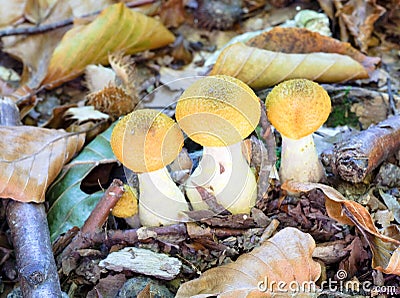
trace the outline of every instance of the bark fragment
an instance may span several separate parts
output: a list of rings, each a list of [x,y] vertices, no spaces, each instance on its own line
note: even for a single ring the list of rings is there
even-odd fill
[[[366,177],[370,173],[382,163],[386,159],[400,150],[400,116],[394,116],[364,130],[342,142],[335,144],[330,162],[334,174],[339,176],[344,180],[355,183],[362,182]]]

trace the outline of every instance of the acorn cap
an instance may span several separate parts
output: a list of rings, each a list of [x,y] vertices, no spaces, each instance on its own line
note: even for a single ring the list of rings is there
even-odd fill
[[[281,83],[273,88],[266,98],[266,105],[268,118],[272,125],[284,136],[291,139],[299,139],[311,134],[319,128],[327,119],[331,110],[331,101],[327,92],[318,84],[306,79],[292,79]]]
[[[123,118],[116,125],[113,130],[111,138],[111,146],[114,153],[118,160],[131,170],[138,173],[155,171],[164,167],[170,163],[176,158],[183,146],[183,135],[176,122],[166,115],[155,110],[147,109],[143,109],[134,111]]]
[[[204,146],[213,147],[228,146],[239,142],[248,136],[255,128],[259,122],[261,111],[259,100],[251,88],[241,81],[235,78],[224,75],[218,75],[201,78],[186,89],[179,99],[176,109],[176,118],[180,126],[191,139]]]

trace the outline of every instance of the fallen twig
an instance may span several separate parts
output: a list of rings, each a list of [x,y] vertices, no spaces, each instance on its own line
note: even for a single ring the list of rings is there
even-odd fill
[[[391,85],[391,80],[389,77],[387,80],[388,95],[389,97],[389,103],[391,108],[394,115],[399,115],[399,112],[397,108],[396,109],[396,104],[394,98]]]
[[[276,160],[276,149],[275,140],[274,136],[272,132],[271,125],[267,117],[265,104],[261,100],[260,102],[262,111],[260,120],[261,132],[261,136],[265,142],[266,146],[265,148],[263,141],[253,137],[251,138],[252,144],[252,160],[258,160],[259,164],[257,165],[259,168],[258,174],[257,191],[257,201],[263,198],[267,193],[269,185],[269,179],[270,173],[275,164]]]
[[[24,297],[61,297],[61,291],[57,269],[52,251],[48,226],[46,216],[45,208],[43,204],[17,202],[10,199],[7,204],[6,209],[6,215],[12,238],[16,258],[20,281],[20,286]],[[0,99],[0,125],[14,126],[20,124],[18,109],[12,101],[7,99]]]
[[[119,179],[114,179],[113,181],[104,194],[102,198],[98,203],[95,208],[85,222],[81,229],[81,233],[91,233],[99,231],[104,224],[111,210],[122,196],[124,192],[123,184]]]
[[[110,212],[117,202],[122,196],[124,191],[122,182],[118,179],[114,179],[90,215],[85,222],[80,231],[75,231],[72,238],[68,238],[71,240],[67,246],[64,249],[61,255],[61,261],[64,265],[65,261],[71,258],[72,253],[76,250],[89,247],[94,244],[92,238],[95,234],[101,231],[101,229],[108,217]],[[75,268],[72,266],[68,266],[68,270],[63,264],[64,274],[67,274]],[[76,256],[72,256],[74,259]]]
[[[73,24],[76,18],[68,18],[70,19],[63,20],[53,23],[32,27],[27,27],[11,28],[3,30],[0,30],[0,37],[19,35],[27,35],[38,34],[57,29],[63,27],[68,26]],[[155,0],[137,0],[127,3],[126,2],[126,6],[131,8],[138,7],[143,5],[150,4],[155,2]],[[101,10],[80,16],[79,18],[86,18],[94,16],[100,14],[102,10]]]
[[[334,174],[339,176],[344,180],[355,183],[363,181],[369,173],[379,166],[379,164],[400,149],[400,116],[397,115],[368,128],[342,142],[335,144],[330,161],[330,165]]]

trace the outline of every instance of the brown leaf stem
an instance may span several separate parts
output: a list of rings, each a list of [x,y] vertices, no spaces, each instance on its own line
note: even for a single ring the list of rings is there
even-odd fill
[[[364,180],[368,174],[376,168],[387,158],[398,151],[400,147],[400,116],[396,115],[364,130],[344,141],[336,144],[333,149],[333,154],[330,163],[334,174],[338,175],[343,179],[347,181],[356,183]]]
[[[30,35],[43,33],[63,27],[68,26],[73,24],[76,18],[68,18],[70,19],[63,20],[53,23],[32,27],[27,27],[11,28],[3,30],[0,30],[0,37],[19,35]],[[143,5],[150,4],[155,2],[155,0],[137,0],[127,3],[126,2],[126,6],[130,8],[138,7]],[[87,14],[83,15],[79,18],[86,18],[94,16],[100,14],[101,10]]]
[[[15,252],[20,281],[20,286],[24,297],[61,297],[61,291],[57,269],[52,251],[48,226],[46,216],[45,208],[43,204],[29,203],[25,203],[9,200],[6,209],[6,215]],[[0,99],[0,125],[14,126],[20,124],[19,114],[18,109],[10,99]]]

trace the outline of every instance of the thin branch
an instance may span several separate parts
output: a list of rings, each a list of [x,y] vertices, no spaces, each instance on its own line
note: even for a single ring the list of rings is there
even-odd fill
[[[30,35],[43,33],[63,27],[65,27],[73,24],[76,18],[71,18],[63,20],[57,22],[38,26],[34,27],[27,27],[11,28],[3,30],[0,30],[0,37],[20,35]],[[138,0],[127,3],[126,2],[126,6],[130,8],[138,7],[143,5],[150,4],[155,2],[155,0]],[[86,18],[94,16],[100,14],[102,10],[101,10],[80,16],[79,18]]]
[[[263,143],[260,139],[252,138],[252,151],[254,155],[252,158],[255,160],[258,159],[259,165],[258,181],[257,194],[257,201],[261,200],[267,193],[269,185],[269,179],[270,173],[275,164],[276,160],[276,147],[274,135],[271,128],[271,125],[267,117],[266,108],[264,103],[260,101],[262,112],[261,111],[260,125],[262,129],[261,132],[261,138],[265,141],[266,148]]]
[[[17,202],[9,199],[6,209],[6,215],[16,256],[17,265],[20,281],[20,286],[24,297],[61,297],[61,291],[57,269],[53,255],[45,209],[43,204]],[[15,126],[20,124],[20,117],[18,109],[11,99],[0,99],[0,125]]]
[[[123,184],[119,179],[114,179],[113,181],[104,194],[101,199],[96,206],[96,208],[92,211],[90,215],[87,219],[82,227],[81,232],[85,234],[86,233],[93,233],[100,230],[104,224],[110,212],[115,205],[122,196],[124,192]]]

